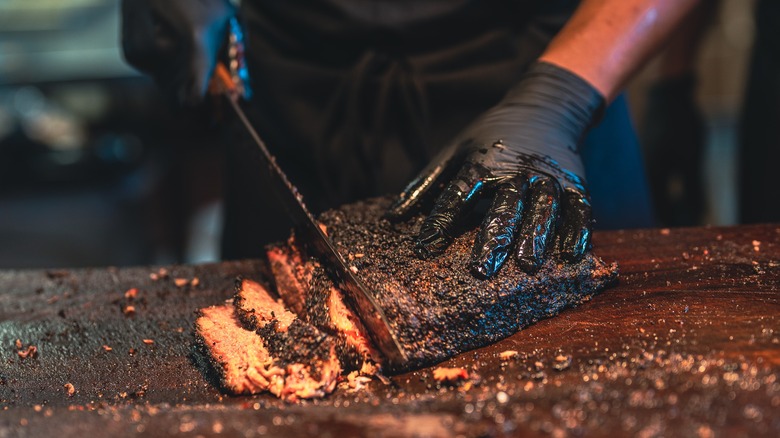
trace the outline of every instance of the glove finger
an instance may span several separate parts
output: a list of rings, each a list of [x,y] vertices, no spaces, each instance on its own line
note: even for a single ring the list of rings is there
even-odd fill
[[[423,223],[415,244],[415,253],[422,258],[428,258],[439,254],[445,250],[452,240],[452,232],[457,222],[471,202],[481,191],[484,187],[483,179],[487,172],[486,168],[467,163],[439,196],[430,214]]]
[[[559,210],[560,190],[557,183],[548,177],[534,177],[530,184],[528,202],[520,227],[516,253],[518,264],[523,270],[529,273],[535,272],[542,264],[551,242],[553,241],[555,226]]]
[[[528,187],[528,177],[522,176],[499,187],[496,194],[492,205],[486,215],[473,247],[470,268],[473,275],[485,279],[492,277],[501,267],[505,261],[516,234],[524,207],[523,200]]]
[[[567,261],[572,262],[580,260],[586,251],[590,249],[592,218],[592,210],[590,202],[586,195],[575,190],[567,189],[563,192],[561,203],[561,212],[563,219],[559,233],[560,243],[560,253],[562,258]]]
[[[391,205],[386,214],[387,218],[393,220],[402,220],[408,218],[413,211],[417,208],[421,201],[427,197],[441,181],[449,175],[454,163],[454,148],[449,148],[438,154],[406,187],[395,202]]]

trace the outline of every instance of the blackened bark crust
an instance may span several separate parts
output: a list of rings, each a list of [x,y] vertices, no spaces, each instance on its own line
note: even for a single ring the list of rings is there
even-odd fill
[[[327,227],[329,236],[356,273],[375,294],[393,329],[410,356],[409,368],[415,368],[439,362],[461,352],[485,346],[506,337],[535,322],[555,315],[565,308],[582,303],[617,280],[617,266],[605,264],[600,258],[589,254],[577,265],[566,265],[555,259],[550,260],[534,275],[525,274],[512,260],[508,261],[496,278],[486,281],[475,278],[468,271],[469,254],[477,231],[470,230],[457,237],[444,254],[432,260],[423,261],[414,256],[412,239],[417,233],[424,217],[419,216],[402,223],[394,224],[382,218],[390,202],[390,198],[379,198],[348,205],[325,213],[319,218]],[[313,281],[306,305],[309,322],[321,327],[327,317],[316,297],[324,301],[331,283],[327,281]]]

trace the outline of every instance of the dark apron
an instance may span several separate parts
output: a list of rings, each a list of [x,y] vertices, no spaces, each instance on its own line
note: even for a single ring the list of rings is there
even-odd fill
[[[247,52],[254,97],[247,109],[254,123],[312,210],[318,211],[367,197],[397,193],[470,121],[499,101],[530,64],[539,56],[576,7],[577,1],[562,1],[322,0],[306,2],[243,0],[242,17],[248,36]],[[257,174],[256,152],[239,130],[229,145],[225,227],[223,252],[226,258],[257,257],[266,243],[287,237],[291,225]]]

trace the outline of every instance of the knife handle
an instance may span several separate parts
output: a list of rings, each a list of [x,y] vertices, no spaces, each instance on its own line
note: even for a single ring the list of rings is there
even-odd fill
[[[217,62],[213,76],[209,84],[209,90],[211,94],[225,95],[232,100],[237,101],[241,98],[248,100],[251,98],[252,93],[249,82],[249,75],[246,63],[245,55],[244,34],[243,30],[237,18],[233,16],[229,23],[228,45],[225,62]]]
[[[218,95],[226,94],[231,97],[237,97],[239,93],[238,87],[234,82],[232,76],[224,63],[218,61],[209,85],[209,91],[211,94]]]

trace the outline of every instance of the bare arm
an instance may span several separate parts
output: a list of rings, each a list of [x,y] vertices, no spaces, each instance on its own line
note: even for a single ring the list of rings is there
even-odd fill
[[[609,100],[615,97],[632,74],[642,66],[659,47],[688,13],[692,10],[699,0],[584,0],[571,19],[551,43],[539,59],[575,73],[587,81]]]

